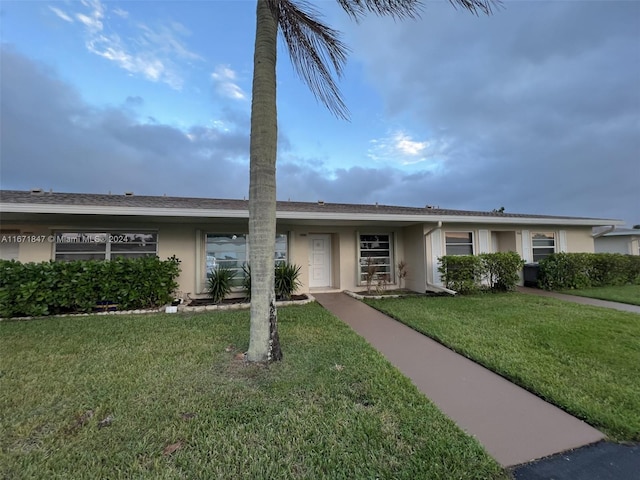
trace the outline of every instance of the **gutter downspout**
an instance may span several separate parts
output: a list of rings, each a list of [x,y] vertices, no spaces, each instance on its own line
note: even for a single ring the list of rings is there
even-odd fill
[[[616,229],[616,226],[614,225],[610,225],[612,226],[607,227],[602,231],[592,235],[592,239],[593,237],[595,239],[612,232]]]
[[[442,292],[447,293],[451,295],[456,295],[457,292],[444,287],[436,286],[438,285],[429,284],[428,280],[428,272],[427,261],[424,262],[425,274],[425,281],[426,289],[437,292]],[[426,240],[434,231],[439,230],[442,226],[442,221],[438,221],[437,226],[432,228],[424,234],[423,239],[423,249],[426,257],[427,247]]]
[[[438,221],[437,226],[432,228],[427,232],[424,234],[425,240],[427,236],[428,236],[436,230],[440,229],[442,226],[442,221]]]

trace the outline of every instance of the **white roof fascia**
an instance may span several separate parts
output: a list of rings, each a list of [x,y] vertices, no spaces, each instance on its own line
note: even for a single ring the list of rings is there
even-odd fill
[[[0,204],[0,212],[15,213],[69,214],[131,216],[187,217],[242,218],[248,218],[249,214],[248,210],[210,209],[163,208],[129,207],[99,206],[85,205],[77,205],[31,204],[6,204]]]
[[[591,226],[616,225],[621,225],[625,222],[620,220],[600,219],[556,218],[508,217],[500,217],[453,215],[413,215],[391,214],[374,214],[366,213],[362,214],[303,212],[292,212],[286,211],[277,213],[277,218],[288,219],[322,220],[387,221],[431,223],[440,221],[446,223],[516,224],[533,225]]]
[[[456,223],[467,223],[467,218],[470,223],[512,224],[541,225],[585,226],[598,226],[621,225],[625,223],[623,220],[603,219],[566,218],[540,217],[494,217],[472,216],[467,217],[459,216],[447,216],[441,218],[443,222]]]
[[[630,231],[614,231],[603,235],[604,237],[623,236],[629,236],[633,237],[638,236],[640,237],[640,230],[638,230],[634,232]]]
[[[279,211],[276,215],[278,219],[304,220],[347,221],[360,221],[431,223],[442,221],[443,223],[508,224],[538,225],[589,226],[622,225],[626,222],[620,220],[596,219],[536,217],[511,217],[460,215],[439,215],[435,214],[425,215],[400,214],[355,213],[319,212],[287,211]],[[0,212],[13,213],[60,214],[128,216],[187,217],[218,218],[249,218],[249,210],[213,209],[170,208],[78,205],[0,203]]]

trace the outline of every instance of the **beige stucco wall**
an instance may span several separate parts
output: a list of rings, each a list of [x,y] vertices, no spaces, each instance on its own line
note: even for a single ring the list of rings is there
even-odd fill
[[[424,292],[426,285],[426,265],[425,260],[426,256],[425,243],[425,229],[422,224],[403,228],[404,248],[404,258],[398,257],[397,261],[404,259],[407,265],[407,275],[405,279],[404,286],[409,289],[418,292]]]
[[[437,256],[432,247],[431,236],[424,237],[436,225],[424,224],[402,227],[318,226],[285,224],[278,225],[278,233],[287,233],[289,242],[289,261],[301,266],[301,293],[309,293],[309,234],[329,234],[331,238],[331,288],[341,290],[363,290],[365,286],[359,284],[358,234],[393,234],[394,280],[388,288],[397,287],[397,262],[404,259],[408,266],[408,275],[404,283],[407,288],[417,291],[424,291],[426,282],[434,283],[433,269],[437,267]],[[204,294],[205,280],[205,233],[232,233],[241,234],[247,232],[246,221],[212,222],[185,222],[164,220],[160,223],[149,221],[143,222],[134,218],[101,218],[93,216],[85,216],[59,222],[20,224],[2,224],[2,230],[17,230],[22,235],[42,235],[48,238],[55,231],[109,230],[154,231],[158,232],[158,255],[163,260],[175,254],[181,261],[180,291],[193,297]],[[594,241],[589,227],[561,228],[540,226],[525,228],[513,225],[446,224],[429,234],[438,236],[442,250],[440,256],[445,254],[444,233],[449,230],[474,232],[474,251],[479,252],[479,231],[485,229],[488,233],[488,243],[490,251],[515,251],[523,257],[523,232],[552,231],[558,236],[557,249],[561,248],[559,238],[562,233],[566,239],[566,252],[594,252]],[[22,243],[19,248],[19,261],[24,262],[50,261],[53,257],[53,245],[49,240],[38,243]]]
[[[18,246],[18,256],[17,260],[23,263],[48,261],[52,258],[53,244],[50,237],[52,233],[51,229],[45,226],[38,225],[18,224],[2,224],[2,231],[16,231],[14,235],[18,235],[22,237],[37,237],[38,240],[43,240],[38,242],[26,241],[20,242]]]
[[[594,241],[591,228],[573,228],[571,229],[566,229],[567,241],[567,253],[594,253],[595,251]]]
[[[497,250],[493,246],[490,240],[490,251],[497,251],[502,252],[513,251],[523,255],[523,245],[522,236],[523,232],[528,232],[529,236],[536,232],[554,232],[556,236],[556,249],[560,252],[560,236],[562,231],[566,236],[566,252],[577,252],[594,253],[594,243],[591,233],[591,227],[576,227],[560,228],[556,226],[534,226],[528,227],[520,225],[470,224],[458,224],[454,225],[444,225],[441,229],[442,241],[444,247],[444,233],[447,231],[469,231],[473,232],[474,242],[474,251],[478,252],[480,247],[479,240],[479,232],[486,229],[490,235],[496,235],[497,239]]]
[[[96,220],[92,217],[71,222],[50,225],[22,224],[2,225],[3,230],[18,230],[21,236],[33,236],[46,237],[44,242],[20,242],[18,261],[23,263],[34,262],[45,262],[54,259],[54,245],[52,239],[56,232],[65,231],[83,231],[90,230],[95,231],[108,230],[153,231],[158,233],[158,256],[163,260],[175,254],[181,261],[181,267],[182,271],[178,280],[182,291],[187,292],[195,292],[195,250],[194,246],[195,232],[195,227],[176,224],[161,225],[150,223],[133,222],[129,220]]]
[[[163,225],[158,228],[158,257],[162,259],[168,258],[174,255],[181,261],[181,272],[178,280],[181,297],[188,294],[192,297],[199,293],[196,284],[196,237],[197,227],[190,225]]]
[[[495,249],[492,248],[492,251],[497,252],[515,252],[521,254],[522,250],[522,244],[519,240],[519,236],[515,230],[504,231],[496,230],[492,230],[492,234],[495,234],[497,244]]]
[[[538,225],[529,227],[521,225],[497,224],[443,224],[441,228],[434,231],[430,235],[437,235],[441,246],[441,251],[440,255],[433,251],[431,238],[427,239],[426,245],[427,255],[427,282],[439,285],[438,276],[434,271],[438,265],[437,257],[446,254],[445,233],[450,231],[473,232],[473,248],[476,253],[481,251],[480,231],[485,231],[487,236],[486,252],[503,252],[514,251],[524,258],[532,258],[531,243],[531,235],[536,232],[554,232],[556,240],[556,251],[560,252],[564,246],[566,252],[579,252],[594,253],[594,244],[590,227],[573,227],[561,228],[557,226]]]
[[[287,228],[289,232],[289,262],[301,265],[301,293],[309,293],[309,240],[311,235],[318,234],[327,234],[331,236],[331,253],[332,257],[331,268],[331,282],[330,289],[349,290],[361,290],[365,287],[358,283],[358,234],[393,234],[394,264],[404,255],[404,244],[403,233],[401,229],[386,228],[371,228],[317,226],[289,226]],[[397,279],[394,271],[394,280],[388,288],[393,288],[397,286]]]

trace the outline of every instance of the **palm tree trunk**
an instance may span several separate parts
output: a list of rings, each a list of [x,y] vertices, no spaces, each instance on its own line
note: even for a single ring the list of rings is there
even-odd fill
[[[274,286],[274,260],[276,225],[276,167],[277,145],[276,78],[276,60],[278,23],[269,5],[269,0],[258,0],[252,96],[250,153],[249,224],[249,258],[252,276],[251,287],[251,313],[250,342],[246,360],[253,362],[265,362],[281,360],[282,356],[277,329]]]

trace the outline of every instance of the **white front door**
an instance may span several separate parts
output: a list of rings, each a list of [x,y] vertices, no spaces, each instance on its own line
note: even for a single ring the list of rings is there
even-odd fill
[[[330,235],[309,235],[309,288],[326,287],[331,286],[331,239]]]

